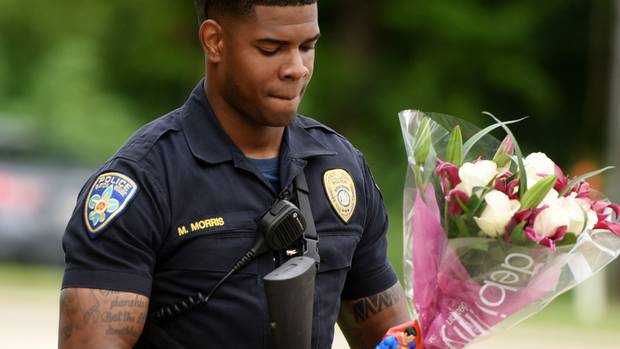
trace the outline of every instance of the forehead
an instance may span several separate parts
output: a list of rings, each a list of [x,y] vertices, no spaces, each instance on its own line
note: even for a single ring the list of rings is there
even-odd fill
[[[238,29],[257,37],[290,38],[299,36],[304,38],[314,36],[319,33],[318,15],[318,11],[316,3],[311,5],[291,6],[272,6],[256,5],[254,15],[249,17],[248,19],[236,25]]]

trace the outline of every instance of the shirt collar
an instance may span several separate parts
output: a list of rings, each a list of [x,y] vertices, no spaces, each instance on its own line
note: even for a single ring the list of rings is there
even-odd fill
[[[308,126],[304,125],[301,118],[298,116],[294,119],[293,123],[286,128],[283,140],[283,146],[288,149],[289,153],[292,158],[306,159],[312,157],[319,156],[336,155],[336,152],[328,149],[325,145],[314,138],[308,130]]]
[[[221,127],[211,107],[204,90],[204,80],[201,80],[192,92],[184,106],[184,114],[182,120],[184,132],[191,151],[194,156],[211,164],[215,164],[234,160],[234,155],[242,153],[224,131]],[[316,156],[336,155],[335,151],[331,151],[313,137],[300,119],[300,117],[296,117],[293,123],[286,128],[283,140],[283,147],[291,158],[305,159]]]
[[[215,164],[233,160],[233,151],[236,147],[232,141],[222,129],[207,99],[204,88],[204,80],[203,78],[193,90],[190,96],[183,107],[184,113],[182,122],[185,136],[192,154],[196,157],[211,164]]]

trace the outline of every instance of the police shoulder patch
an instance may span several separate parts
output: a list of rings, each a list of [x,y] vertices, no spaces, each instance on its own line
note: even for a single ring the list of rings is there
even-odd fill
[[[348,223],[355,210],[356,204],[356,191],[354,181],[348,172],[343,169],[333,169],[325,172],[323,178],[323,182],[326,194],[332,207],[344,223]]]
[[[109,172],[100,175],[94,182],[88,194],[84,209],[84,217],[86,226],[91,237],[96,237],[124,210],[133,198],[138,190],[138,186],[135,181],[125,175],[115,172]]]

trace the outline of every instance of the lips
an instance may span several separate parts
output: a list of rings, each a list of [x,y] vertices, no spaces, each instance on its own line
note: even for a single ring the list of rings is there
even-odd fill
[[[287,100],[287,101],[291,101],[297,98],[300,95],[271,95],[271,97],[278,99]]]
[[[294,88],[289,88],[280,90],[276,90],[270,93],[269,94],[270,97],[274,98],[288,101],[292,101],[301,97],[305,89],[305,85],[304,86],[293,89]]]

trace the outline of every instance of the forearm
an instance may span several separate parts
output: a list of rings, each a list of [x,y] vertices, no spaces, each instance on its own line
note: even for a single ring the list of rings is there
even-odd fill
[[[383,292],[372,296],[351,301],[343,301],[341,307],[338,323],[349,344],[352,349],[359,349],[374,348],[389,328],[410,320],[405,295],[399,283]]]
[[[146,317],[148,305],[148,298],[137,294],[103,290],[85,289],[64,289],[61,294],[60,306],[59,335],[58,347],[62,349],[83,348],[129,349],[134,346],[141,334]]]

